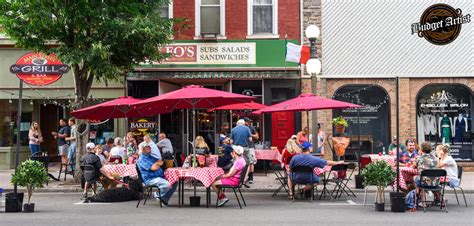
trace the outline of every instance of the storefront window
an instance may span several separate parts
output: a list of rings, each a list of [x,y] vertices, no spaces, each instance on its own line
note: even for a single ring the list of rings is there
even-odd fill
[[[472,160],[472,140],[471,136],[472,126],[472,93],[469,89],[462,85],[457,85],[442,84],[438,85],[430,85],[423,88],[419,93],[417,99],[417,136],[419,142],[427,141],[434,145],[441,144],[450,144],[451,148],[451,154],[455,160]]]
[[[16,142],[16,133],[20,130],[20,145],[27,146],[29,141],[28,136],[28,132],[31,124],[32,118],[32,106],[27,101],[23,101],[23,110],[21,120],[20,128],[18,131],[17,124],[17,113],[18,100],[0,100],[0,147],[14,146]]]
[[[111,137],[114,138],[114,121],[112,120],[106,120],[108,121],[101,122],[91,123],[89,138],[90,138],[90,141],[95,143],[105,145],[107,139]]]
[[[362,153],[377,153],[383,151],[383,147],[387,148],[390,142],[390,99],[386,91],[380,87],[371,85],[347,85],[337,90],[334,96],[335,99],[365,106],[365,107],[357,109],[352,109],[336,110],[332,113],[334,117],[342,116],[349,120],[349,125],[346,132],[347,132],[351,139],[351,145],[348,150],[358,151],[359,148],[357,142],[359,138],[362,142]]]
[[[13,128],[15,124],[14,119],[12,115],[12,108],[11,110],[12,103],[9,103],[9,100],[0,100],[0,124],[1,122],[0,131],[0,146],[3,147],[12,146],[12,139],[13,133],[12,135]]]

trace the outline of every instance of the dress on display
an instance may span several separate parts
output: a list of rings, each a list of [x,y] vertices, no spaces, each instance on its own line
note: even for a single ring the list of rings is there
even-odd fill
[[[422,115],[418,115],[417,117],[417,121],[418,129],[417,127],[418,141],[420,143],[425,142],[425,135],[424,130],[425,132],[424,126],[423,117]]]
[[[444,138],[444,143],[451,143],[451,125],[449,117],[443,117],[441,120],[441,137],[442,141]]]
[[[455,134],[454,141],[457,142],[463,142],[463,139],[466,128],[465,127],[465,118],[461,118],[461,120],[460,121],[458,117],[456,117],[455,122]]]

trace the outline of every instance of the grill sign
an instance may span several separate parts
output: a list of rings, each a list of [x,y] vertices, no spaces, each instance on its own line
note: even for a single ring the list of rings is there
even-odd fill
[[[18,78],[22,80],[26,83],[31,85],[40,86],[47,85],[55,82],[61,78],[62,74],[67,73],[70,68],[68,65],[64,64],[53,54],[45,55],[47,54],[39,53],[30,53],[26,54],[18,59],[16,63],[10,67],[10,72],[17,75]]]
[[[456,9],[446,4],[435,4],[426,9],[422,15],[419,23],[413,23],[411,26],[411,31],[412,35],[417,33],[419,37],[423,37],[429,42],[436,45],[445,45],[450,43],[456,39],[460,33],[462,25],[466,24],[471,22],[471,15],[469,14],[463,15],[461,9]]]

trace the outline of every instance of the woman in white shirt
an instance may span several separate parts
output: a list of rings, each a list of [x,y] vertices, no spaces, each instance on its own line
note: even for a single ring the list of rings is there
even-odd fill
[[[109,152],[109,158],[112,157],[120,156],[123,160],[125,153],[125,148],[123,146],[123,139],[119,137],[117,137],[116,139],[115,137],[114,144],[115,145]]]
[[[438,145],[436,149],[437,153],[440,158],[440,160],[438,163],[438,167],[441,168],[445,169],[447,173],[448,181],[450,187],[455,187],[459,185],[458,172],[458,170],[457,165],[455,161],[449,153],[450,151],[450,147],[447,143],[443,145]]]

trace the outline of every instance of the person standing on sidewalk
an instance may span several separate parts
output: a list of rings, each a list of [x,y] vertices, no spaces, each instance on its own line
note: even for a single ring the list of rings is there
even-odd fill
[[[250,152],[249,145],[250,142],[252,138],[252,135],[250,129],[245,124],[245,120],[243,119],[239,119],[236,124],[236,128],[235,126],[231,131],[231,136],[232,144],[235,145],[243,147],[244,150],[243,155],[244,153],[244,158],[246,162],[249,166],[249,170],[250,170],[250,166],[254,167],[253,166],[257,161],[255,157],[255,152]],[[248,181],[249,183],[253,183],[253,177],[252,179],[251,177],[252,181]],[[250,178],[250,174],[249,172],[249,176]]]
[[[57,140],[58,148],[58,154],[61,158],[61,167],[66,166],[67,166],[67,153],[69,145],[65,139],[66,138],[70,136],[70,129],[66,124],[66,120],[62,118],[59,121],[60,128],[59,128],[58,132],[52,132],[53,137]],[[64,168],[63,168],[63,170],[68,170]]]
[[[68,154],[67,156],[68,164],[72,172],[74,172],[75,168],[76,158],[76,138],[77,134],[76,121],[74,117],[73,117],[68,120],[68,124],[70,127],[70,137],[65,138],[65,140],[70,142],[70,144],[67,152]]]
[[[29,145],[30,151],[32,156],[33,155],[36,153],[41,151],[40,148],[40,143],[43,142],[43,139],[39,125],[37,122],[32,122],[29,132]]]
[[[253,180],[254,164],[258,163],[257,162],[257,160],[255,156],[255,140],[256,142],[259,138],[259,135],[257,131],[254,126],[251,125],[252,120],[250,118],[246,117],[244,118],[245,124],[248,128],[249,128],[251,133],[251,137],[249,143],[249,152],[251,156],[253,156],[254,159],[249,166],[248,180],[247,180],[249,184],[253,184]]]

